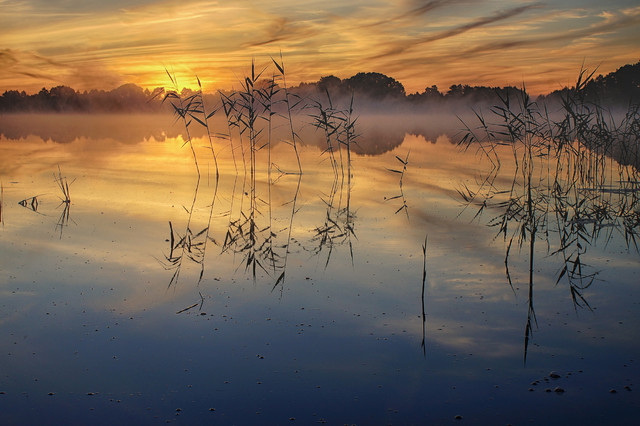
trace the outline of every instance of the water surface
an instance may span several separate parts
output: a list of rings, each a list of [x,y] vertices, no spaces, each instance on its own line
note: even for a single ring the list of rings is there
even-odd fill
[[[582,293],[589,306],[576,306],[566,280],[556,281],[565,263],[542,239],[535,247],[533,299],[537,321],[526,344],[525,333],[530,303],[528,245],[510,248],[509,267],[512,289],[505,274],[506,241],[489,225],[497,213],[488,208],[478,217],[476,208],[466,205],[459,192],[482,184],[490,164],[471,150],[463,152],[452,142],[457,130],[428,132],[429,122],[393,127],[381,123],[375,138],[364,130],[349,172],[335,176],[319,137],[310,128],[301,153],[303,175],[281,173],[295,170],[296,162],[289,144],[275,144],[271,153],[274,164],[269,175],[266,149],[258,152],[255,185],[223,140],[217,140],[219,180],[203,134],[193,136],[201,172],[199,179],[182,130],[170,117],[1,116],[0,159],[3,222],[0,226],[0,357],[3,367],[0,380],[2,424],[119,423],[250,424],[319,423],[340,424],[544,423],[631,424],[640,411],[637,397],[639,340],[638,253],[619,226],[590,242],[581,261],[598,276]],[[510,185],[513,168],[505,159],[495,185]],[[64,177],[69,185],[71,203],[64,203],[55,178]],[[409,161],[400,187],[397,169],[403,169],[396,156]],[[423,248],[426,236],[426,276],[423,299]],[[550,246],[558,231],[550,226]],[[192,245],[179,244],[185,235]]]

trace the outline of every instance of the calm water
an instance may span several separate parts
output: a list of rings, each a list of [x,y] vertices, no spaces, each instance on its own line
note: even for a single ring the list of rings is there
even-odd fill
[[[490,166],[473,152],[462,153],[451,141],[456,132],[455,118],[414,122],[364,118],[359,153],[352,156],[351,179],[335,176],[317,135],[307,128],[302,153],[303,176],[279,173],[297,168],[291,147],[282,143],[273,147],[271,176],[267,172],[267,150],[259,152],[255,187],[243,170],[240,152],[236,150],[236,170],[228,143],[217,139],[220,177],[216,184],[215,167],[202,134],[194,135],[201,176],[198,180],[189,146],[183,146],[183,132],[171,117],[4,116],[0,120],[0,179],[3,188],[0,233],[0,418],[2,424],[147,424],[170,422],[185,424],[448,424],[520,424],[525,423],[632,424],[639,414],[640,297],[637,291],[640,257],[617,223],[585,245],[581,259],[586,273],[597,273],[592,284],[581,293],[591,308],[574,305],[566,278],[555,283],[565,263],[555,252],[559,230],[550,225],[548,238],[540,237],[535,246],[532,293],[529,297],[529,243],[509,249],[510,287],[505,271],[506,243],[489,224],[498,213],[488,208],[476,218],[477,207],[466,206],[458,191],[480,186]],[[495,187],[511,185],[508,151]],[[525,347],[525,333],[531,301],[538,321]],[[69,185],[71,203],[65,204],[55,178],[64,177]],[[409,155],[401,189],[396,170]],[[427,236],[425,286],[423,299],[423,245]]]

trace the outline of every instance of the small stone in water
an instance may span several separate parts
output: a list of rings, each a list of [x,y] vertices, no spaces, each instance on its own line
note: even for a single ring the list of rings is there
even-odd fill
[[[456,415],[454,418],[457,420],[461,420],[463,417],[460,415]]]
[[[554,392],[559,393],[564,393],[565,391],[564,389],[560,387],[556,387],[554,390]]]
[[[614,389],[611,389],[609,392],[612,394],[614,394],[618,392]]]
[[[556,379],[562,377],[557,373],[552,371],[549,375],[549,377]]]

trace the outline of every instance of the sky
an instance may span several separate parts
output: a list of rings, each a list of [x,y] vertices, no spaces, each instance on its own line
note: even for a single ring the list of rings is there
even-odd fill
[[[395,78],[404,85],[407,93],[421,92],[435,84],[443,93],[453,84],[526,87],[531,94],[542,94],[573,84],[582,66],[605,75],[626,64],[640,61],[640,4],[635,0],[566,0],[550,1],[456,0],[232,0],[221,1],[182,0],[0,0],[0,92],[15,89],[33,93],[43,89],[65,84],[78,90],[111,89],[130,82],[149,89],[171,85],[166,69],[174,73],[180,86],[195,88],[197,75],[206,91],[237,87],[254,60],[259,69],[269,67],[272,57],[283,57],[288,84],[317,81],[320,77],[332,75],[345,79],[359,72],[379,72]]]

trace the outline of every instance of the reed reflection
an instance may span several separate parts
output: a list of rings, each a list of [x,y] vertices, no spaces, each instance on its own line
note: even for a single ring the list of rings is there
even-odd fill
[[[390,201],[398,199],[402,201],[402,205],[395,211],[395,215],[404,210],[408,220],[409,218],[408,207],[403,188],[403,180],[406,172],[409,161],[410,150],[404,160],[398,156],[395,157],[397,161],[402,164],[402,170],[394,169],[386,169],[390,171],[390,172],[395,173],[400,175],[399,182],[399,194],[391,197],[385,198],[385,201]]]
[[[58,165],[58,174],[53,173],[54,182],[60,191],[61,195],[57,195],[60,200],[57,208],[63,207],[59,215],[55,227],[56,232],[59,232],[59,237],[62,238],[64,228],[66,228],[72,221],[70,211],[71,203],[70,190],[70,186],[75,180],[75,179],[69,182],[67,177],[62,175],[62,171]],[[17,204],[33,212],[42,215],[46,215],[39,211],[40,201],[44,194],[37,194],[39,195],[30,196],[19,201]],[[2,224],[4,224],[4,219],[2,216],[2,197],[4,189],[2,186],[0,189],[0,219]]]
[[[203,229],[193,229],[194,217],[200,186],[200,177],[197,177],[192,203],[189,208],[185,208],[187,215],[186,225],[182,233],[175,230],[170,220],[169,225],[170,235],[168,240],[170,248],[169,254],[165,255],[162,263],[165,269],[174,271],[169,282],[169,287],[178,282],[183,263],[186,258],[191,261],[200,266],[200,271],[197,283],[200,284],[203,278],[205,270],[205,261],[207,246],[210,241],[216,242],[210,235],[213,212],[218,190],[218,179],[216,176],[211,200],[209,204],[208,218],[206,225]]]
[[[348,244],[352,266],[354,261],[353,252],[352,237],[357,239],[354,228],[355,216],[351,209],[351,180],[352,174],[351,151],[359,136],[355,127],[357,120],[354,113],[352,96],[348,107],[343,109],[335,107],[331,98],[330,92],[326,89],[327,105],[317,100],[313,106],[314,113],[310,115],[313,120],[312,125],[320,130],[324,136],[326,144],[323,154],[328,155],[333,172],[333,181],[328,196],[322,200],[326,207],[325,223],[315,228],[312,240],[316,245],[310,249],[314,255],[319,255],[323,250],[327,250],[325,269],[328,265],[335,246]]]
[[[178,119],[182,121],[186,131],[186,141],[192,152],[197,174],[197,180],[191,207],[186,209],[188,217],[184,234],[175,234],[170,223],[170,253],[165,258],[164,267],[175,270],[168,286],[177,283],[183,261],[186,257],[202,266],[198,282],[203,280],[206,248],[209,241],[220,246],[221,254],[231,253],[242,256],[241,263],[255,282],[260,271],[273,276],[275,283],[273,288],[284,284],[288,254],[302,173],[300,160],[297,149],[298,137],[293,124],[292,111],[297,105],[287,89],[283,63],[273,60],[277,70],[268,80],[261,78],[265,70],[258,71],[252,63],[251,74],[244,79],[240,90],[229,94],[220,94],[221,104],[206,109],[199,80],[200,91],[185,96],[179,91],[175,76],[168,74],[176,89],[166,94],[165,99],[170,101]],[[210,204],[207,226],[197,232],[192,232],[191,225],[200,184],[200,166],[189,128],[195,125],[204,128],[216,170],[213,198]],[[221,216],[229,216],[224,238],[220,244],[212,237],[211,225],[216,201],[220,176],[214,141],[228,145],[232,155],[235,173],[229,208]],[[274,229],[272,189],[280,179],[290,175],[297,175],[297,184],[290,200],[291,212],[288,220],[289,226],[282,230]],[[277,120],[285,122],[289,132],[289,139],[285,141],[291,145],[296,156],[298,172],[285,172],[271,161],[272,142],[277,138],[274,129]],[[258,153],[265,149],[268,155],[266,192],[262,190],[258,177],[262,170],[257,161]],[[219,110],[225,114],[227,133],[215,133],[209,121]],[[244,168],[239,169],[236,158],[236,152],[239,148]],[[274,180],[272,171],[274,167],[280,173]],[[287,230],[284,244],[278,239]],[[241,191],[237,192],[241,180]]]
[[[510,287],[514,289],[510,271],[511,248],[528,251],[528,308],[523,351],[525,363],[532,332],[537,323],[534,305],[534,265],[537,242],[545,243],[548,257],[560,258],[562,266],[555,279],[555,285],[566,283],[575,309],[582,308],[591,309],[584,293],[594,282],[599,273],[585,261],[590,247],[598,242],[609,243],[617,232],[623,235],[627,248],[633,247],[638,250],[637,239],[640,228],[640,177],[638,167],[638,142],[640,119],[637,106],[632,106],[618,125],[603,107],[585,103],[583,90],[589,76],[582,71],[574,90],[569,92],[563,100],[563,116],[557,121],[550,119],[546,108],[531,101],[523,89],[514,98],[508,95],[501,98],[502,104],[494,107],[491,112],[499,119],[498,124],[488,123],[481,114],[477,114],[479,126],[468,129],[460,144],[466,149],[475,148],[490,160],[491,169],[474,190],[466,186],[458,191],[465,204],[477,206],[476,218],[489,209],[492,213],[488,225],[494,227],[506,243],[505,260],[505,274]],[[511,150],[515,165],[509,187],[498,184],[501,167],[501,156],[506,148]]]
[[[4,226],[3,203],[4,205],[4,186],[1,181],[0,183],[0,224]]]

